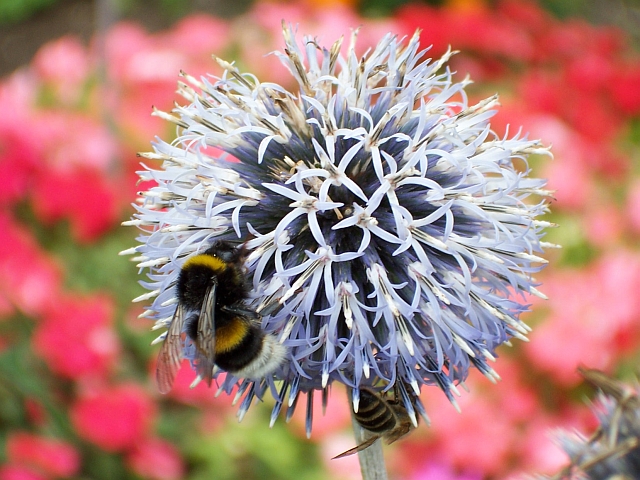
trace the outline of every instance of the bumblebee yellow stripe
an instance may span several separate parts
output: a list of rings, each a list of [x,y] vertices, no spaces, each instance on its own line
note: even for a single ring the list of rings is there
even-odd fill
[[[199,254],[188,259],[183,263],[182,269],[187,269],[191,267],[198,266],[202,266],[207,267],[216,272],[220,272],[226,270],[227,266],[227,263],[217,257],[212,256],[207,254]]]
[[[237,347],[244,339],[249,331],[250,325],[245,321],[235,316],[228,324],[219,326],[215,332],[215,349],[216,353],[225,353]]]

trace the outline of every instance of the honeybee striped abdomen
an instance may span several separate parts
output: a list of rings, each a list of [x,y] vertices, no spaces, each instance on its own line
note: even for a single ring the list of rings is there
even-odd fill
[[[353,413],[354,419],[366,430],[374,434],[355,447],[337,455],[334,459],[340,458],[354,454],[368,448],[380,438],[384,438],[387,444],[391,444],[407,434],[415,427],[404,404],[399,400],[396,391],[394,398],[390,399],[374,390],[367,387],[360,387],[358,411]]]
[[[358,412],[354,414],[359,424],[364,428],[375,433],[383,433],[394,428],[397,422],[397,414],[394,409],[392,403],[383,399],[379,394],[363,388],[360,392],[360,398]]]

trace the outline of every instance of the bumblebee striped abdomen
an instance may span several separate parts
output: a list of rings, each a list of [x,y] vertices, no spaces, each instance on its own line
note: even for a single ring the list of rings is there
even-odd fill
[[[219,325],[216,329],[216,364],[222,369],[233,372],[241,371],[253,362],[262,350],[262,343],[265,336],[263,331],[248,319],[240,316],[232,316],[228,321],[221,321]]]

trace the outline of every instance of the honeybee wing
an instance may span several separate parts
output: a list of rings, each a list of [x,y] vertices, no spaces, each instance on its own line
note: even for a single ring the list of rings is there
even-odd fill
[[[182,358],[182,340],[181,336],[185,318],[185,310],[183,305],[178,304],[165,338],[160,349],[156,369],[156,383],[159,391],[163,394],[168,393],[171,389],[180,366]]]
[[[211,286],[208,290],[202,305],[197,327],[196,350],[196,355],[197,361],[196,370],[199,376],[210,386],[212,381],[213,373],[213,369],[215,365],[215,318],[216,296],[218,282],[214,279]]]
[[[374,435],[358,445],[332,458],[332,459],[336,459],[341,458],[352,455],[361,451],[369,447],[382,436]]]

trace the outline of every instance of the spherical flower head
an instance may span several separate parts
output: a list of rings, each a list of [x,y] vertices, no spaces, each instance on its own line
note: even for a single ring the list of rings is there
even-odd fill
[[[313,391],[337,382],[350,386],[356,408],[362,384],[399,392],[411,416],[425,412],[416,397],[423,385],[437,384],[453,402],[454,385],[464,380],[473,365],[492,379],[498,376],[486,362],[494,359],[496,347],[513,337],[524,338],[529,329],[520,319],[523,293],[537,294],[531,274],[543,267],[541,231],[549,223],[534,219],[547,211],[545,181],[528,177],[527,155],[549,151],[521,134],[499,139],[490,128],[489,120],[496,112],[497,96],[469,106],[465,91],[469,78],[456,83],[445,65],[453,51],[436,61],[425,60],[425,50],[420,50],[418,32],[408,41],[388,34],[362,58],[355,56],[356,31],[343,57],[341,39],[327,49],[310,37],[298,43],[291,27],[284,26],[285,50],[275,53],[298,83],[294,93],[275,83],[265,83],[218,58],[224,73],[221,78],[188,79],[178,90],[190,103],[170,113],[156,113],[178,125],[179,136],[172,144],[159,140],[145,157],[164,161],[161,170],[147,169],[140,176],[157,184],[144,193],[131,224],[141,227],[140,245],[129,252],[139,254],[140,268],[149,268],[148,293],[139,299],[154,299],[147,313],[161,327],[169,327],[177,306],[175,285],[182,263],[220,239],[241,244],[250,252],[245,265],[251,284],[252,307],[261,313],[261,327],[287,347],[287,360],[268,378],[238,379],[228,374],[221,386],[229,392],[238,381],[242,415],[255,397],[270,389],[276,398],[272,421],[286,402],[289,416],[302,392],[306,392],[310,431]],[[197,352],[187,344],[183,355],[194,358]]]

